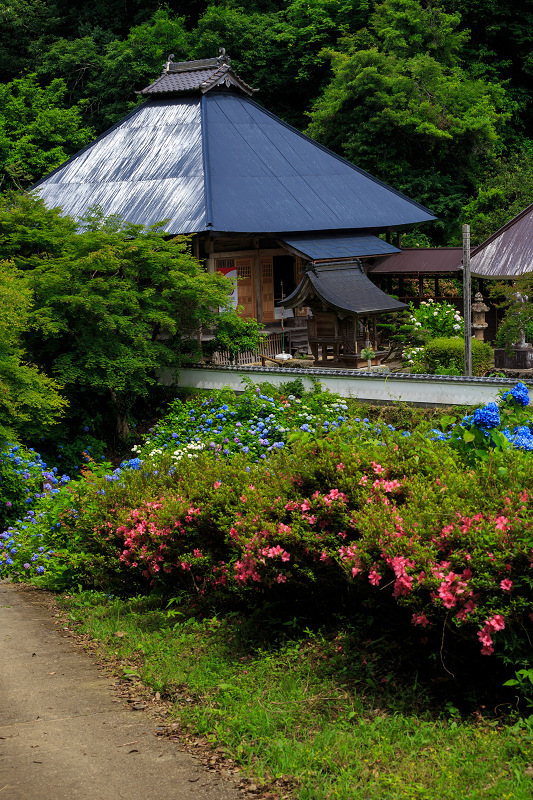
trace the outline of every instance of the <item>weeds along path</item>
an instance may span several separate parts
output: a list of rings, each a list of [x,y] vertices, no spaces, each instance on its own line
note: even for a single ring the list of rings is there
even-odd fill
[[[197,800],[236,800],[240,795],[234,784],[204,770],[193,756],[178,750],[175,744],[156,736],[156,722],[141,711],[127,710],[109,687],[112,679],[55,627],[52,612],[31,593],[25,594],[6,582],[0,582],[0,800],[27,800],[33,796],[43,800]]]

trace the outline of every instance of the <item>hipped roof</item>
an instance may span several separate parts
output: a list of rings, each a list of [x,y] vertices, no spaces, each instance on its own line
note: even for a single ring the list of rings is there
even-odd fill
[[[351,314],[366,316],[401,311],[407,308],[406,304],[391,298],[371,282],[362,269],[358,260],[341,265],[333,263],[316,266],[308,269],[298,287],[286,298],[276,304],[288,308],[305,305],[307,300],[316,298],[342,315]]]
[[[164,74],[142,92],[148,100],[34,186],[48,206],[60,206],[69,216],[82,217],[91,206],[100,205],[105,214],[118,214],[130,222],[148,225],[165,220],[164,231],[173,234],[208,232],[271,233],[365,229],[369,232],[421,223],[435,218],[431,212],[283,122],[250,99],[251,88],[230,70],[227,57],[222,61],[215,59],[166,65]]]

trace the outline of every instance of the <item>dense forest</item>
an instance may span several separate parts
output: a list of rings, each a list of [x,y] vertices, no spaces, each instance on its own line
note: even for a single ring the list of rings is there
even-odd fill
[[[529,203],[533,182],[533,0],[443,0],[254,0],[174,0],[163,6],[153,0],[14,0],[0,4],[0,191],[26,188],[123,116],[141,100],[135,93],[156,78],[171,51],[179,61],[212,56],[225,46],[237,73],[259,90],[255,99],[291,124],[432,209],[440,222],[414,233],[405,243],[457,244],[461,222],[471,222],[474,242],[481,240]]]

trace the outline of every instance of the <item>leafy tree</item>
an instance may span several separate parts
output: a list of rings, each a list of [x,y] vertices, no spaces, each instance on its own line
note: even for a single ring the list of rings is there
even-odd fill
[[[219,47],[224,46],[232,58],[235,70],[255,88],[260,90],[254,99],[298,128],[304,128],[306,120],[305,114],[322,87],[326,85],[329,73],[328,64],[321,51],[335,44],[340,35],[365,23],[369,4],[366,0],[291,0],[285,4],[278,3],[278,11],[270,5],[268,11],[260,12],[255,3],[248,3],[245,11],[240,4],[226,3],[222,6],[210,6],[199,20],[197,27],[190,35],[191,51],[199,59],[217,54]]]
[[[156,381],[156,370],[165,369],[176,370],[180,363],[180,354],[186,340],[193,335],[200,325],[213,323],[217,308],[227,306],[229,287],[223,276],[207,274],[190,254],[187,241],[182,237],[168,239],[155,225],[148,229],[111,219],[107,221],[99,212],[86,217],[84,232],[65,238],[61,254],[43,260],[26,274],[35,299],[30,319],[33,333],[27,337],[28,347],[35,361],[64,386],[73,404],[82,405],[91,397],[99,398],[100,406],[108,400],[115,416],[117,433],[122,439],[128,435],[128,414],[136,398],[145,396]]]
[[[68,156],[88,142],[93,136],[92,131],[83,127],[79,107],[66,108],[64,103],[65,87],[63,80],[56,79],[43,89],[38,84],[35,75],[30,75],[0,86],[0,189],[25,188],[66,160]]]
[[[155,12],[149,20],[131,28],[125,39],[119,39],[106,30],[98,29],[78,39],[59,38],[46,49],[40,58],[36,68],[41,78],[48,81],[59,75],[65,82],[70,103],[85,103],[85,113],[89,122],[100,132],[109,127],[135,107],[141,100],[134,94],[158,77],[170,52],[174,52],[178,58],[187,57],[188,47],[183,19],[171,13],[165,8]]]
[[[226,312],[218,315],[214,324],[215,335],[213,339],[206,342],[202,347],[203,351],[207,354],[212,354],[218,350],[228,351],[233,360],[240,352],[253,352],[257,350],[264,338],[260,331],[259,323],[254,319],[245,319],[232,312]]]
[[[510,157],[499,159],[493,171],[479,187],[476,195],[463,208],[461,216],[463,222],[471,225],[472,244],[479,244],[505,224],[530,204],[533,197],[533,146],[521,150]]]
[[[73,238],[78,228],[77,223],[71,218],[61,215],[60,208],[50,209],[46,207],[43,201],[30,194],[8,192],[0,197],[0,261],[10,261],[19,269],[33,269],[45,261],[59,257],[64,251],[65,243]]]
[[[31,295],[23,275],[12,265],[7,262],[0,262],[0,438],[7,439],[12,437],[28,439],[34,439],[46,433],[62,415],[66,406],[66,401],[60,393],[60,386],[27,360],[27,356],[21,344],[21,336],[29,322]]]
[[[317,139],[405,193],[432,208],[442,220],[441,239],[448,237],[461,208],[480,180],[494,152],[499,126],[507,117],[501,110],[505,95],[502,87],[470,76],[457,62],[465,34],[454,31],[459,18],[414,0],[388,0],[376,8],[371,20],[371,37],[346,37],[342,51],[329,51],[335,76],[313,109],[309,131]]]

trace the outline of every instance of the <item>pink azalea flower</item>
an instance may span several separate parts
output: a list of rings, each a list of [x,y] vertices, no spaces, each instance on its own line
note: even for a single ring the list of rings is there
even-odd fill
[[[379,585],[380,581],[381,581],[382,577],[377,571],[378,570],[374,568],[369,574],[369,582],[373,585],[375,586]]]
[[[495,526],[497,530],[505,531],[509,527],[507,518],[504,516],[500,516],[496,518],[495,522]]]
[[[502,590],[507,591],[511,591],[514,582],[509,579],[504,579],[500,582],[500,586]]]
[[[214,489],[217,489],[222,485],[220,481],[218,481],[218,480],[214,482]]]

